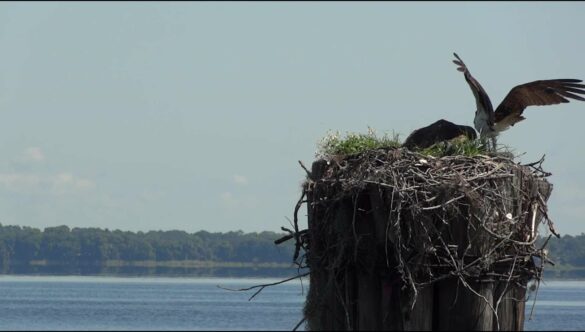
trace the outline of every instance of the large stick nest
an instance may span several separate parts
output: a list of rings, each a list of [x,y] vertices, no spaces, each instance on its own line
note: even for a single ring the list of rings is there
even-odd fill
[[[546,202],[553,187],[545,178],[550,175],[542,170],[543,159],[531,164],[521,165],[505,154],[492,155],[431,157],[402,148],[372,150],[350,156],[336,157],[316,162],[303,187],[303,194],[295,210],[295,231],[289,236],[296,239],[297,250],[294,259],[300,267],[309,266],[312,275],[316,270],[342,271],[351,265],[366,268],[380,265],[380,258],[376,262],[370,261],[372,256],[383,257],[382,261],[390,273],[398,275],[415,296],[418,288],[449,277],[457,277],[465,284],[469,281],[505,281],[525,285],[528,280],[541,277],[543,264],[546,259],[545,250],[535,246],[540,222],[545,223],[553,234],[557,235],[548,216]],[[308,202],[309,230],[298,231],[297,216],[300,205]],[[375,220],[376,228],[375,235],[356,232],[365,219]],[[377,255],[372,255],[372,243],[376,243]],[[349,213],[339,213],[349,205]],[[301,247],[306,254],[299,255]]]

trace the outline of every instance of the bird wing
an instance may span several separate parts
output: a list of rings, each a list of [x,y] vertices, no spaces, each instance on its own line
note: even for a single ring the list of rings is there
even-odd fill
[[[524,119],[521,115],[525,108],[529,106],[536,106],[551,105],[570,102],[567,98],[585,101],[581,95],[585,94],[585,84],[578,84],[583,81],[576,79],[554,79],[552,80],[540,80],[516,86],[507,95],[499,105],[495,111],[494,116],[496,123],[504,121],[511,125]]]
[[[464,63],[459,56],[455,53],[453,53],[457,60],[452,60],[458,66],[457,70],[464,73],[464,76],[474,95],[476,100],[477,110],[482,112],[486,114],[488,119],[488,125],[491,127],[494,123],[493,107],[489,98],[489,97],[483,88],[476,79],[472,76],[470,72]]]

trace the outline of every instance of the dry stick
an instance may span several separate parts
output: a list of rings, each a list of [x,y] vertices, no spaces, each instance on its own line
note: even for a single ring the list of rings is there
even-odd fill
[[[536,287],[534,299],[529,318],[529,320],[532,320],[533,313],[537,296],[540,285],[540,280],[537,280],[537,287]]]
[[[274,286],[280,284],[296,279],[304,277],[310,274],[310,272],[307,272],[300,275],[294,276],[290,278],[276,282],[272,283],[257,285],[251,287],[239,289],[233,289],[225,287],[218,285],[215,286],[219,288],[230,291],[247,291],[256,288],[261,288],[253,294],[249,299],[248,301],[250,301],[266,287],[270,286]]]
[[[552,234],[553,234],[558,238],[562,237],[558,234],[554,228],[554,225],[550,219],[547,212],[546,203],[539,191],[538,193],[538,198],[540,203],[539,205],[539,209],[543,216],[547,221],[547,223]]]
[[[487,178],[500,169],[502,166],[501,164],[497,164],[495,168],[485,173],[480,174],[475,176],[468,179],[466,180],[468,181],[472,181],[483,178]],[[507,175],[509,174],[504,174]]]
[[[335,279],[334,284],[336,292],[336,296],[337,296],[344,310],[346,321],[346,328],[348,331],[351,330],[351,323],[349,311],[347,307],[346,301],[344,299],[339,288],[339,284]]]
[[[488,256],[488,257],[498,248],[504,243],[505,243],[505,239],[501,241],[488,252],[488,254],[485,254],[476,259],[470,263],[464,266],[461,270],[462,271],[464,271],[474,265],[478,263],[486,256]]]
[[[536,165],[540,165],[538,166],[540,167],[544,161],[545,155],[543,155],[540,160],[531,163],[525,164],[522,166],[532,167]]]
[[[297,324],[293,329],[292,331],[296,331],[300,326],[303,322],[305,322],[307,318],[305,317],[303,317]]]
[[[295,207],[293,218],[294,220],[294,225],[295,231],[294,235],[295,241],[295,250],[293,258],[293,261],[296,262],[300,252],[300,249],[302,245],[298,228],[298,212],[300,208],[304,201],[303,200],[306,194],[306,190],[302,190],[302,193],[300,198]]]
[[[432,210],[444,207],[449,204],[460,199],[465,197],[465,194],[462,194],[442,204],[436,205],[437,206],[426,207],[422,207],[421,210]]]
[[[530,241],[521,241],[513,240],[509,237],[514,234],[512,233],[511,233],[506,236],[499,235],[493,232],[486,227],[484,227],[484,231],[485,230],[491,235],[496,238],[500,239],[504,239],[511,243],[522,245],[530,245],[534,244],[537,239],[536,237],[534,238]],[[478,218],[478,217],[474,215],[474,217]]]
[[[435,283],[442,280],[453,276],[457,276],[460,272],[460,269],[455,259],[452,255],[450,250],[449,250],[448,246],[444,241],[441,235],[439,233],[438,238],[449,256],[448,258],[450,259],[452,264],[449,265],[452,267],[452,271],[448,273],[433,279],[431,282],[425,283],[422,285]],[[449,262],[448,259],[447,262]]]
[[[392,187],[392,192],[390,205],[390,209],[388,214],[388,218],[386,222],[385,242],[385,246],[386,264],[388,268],[390,268],[389,257],[388,249],[389,231],[390,226],[391,222],[391,218],[393,210],[393,205],[394,199],[395,189],[396,188]],[[383,197],[380,198],[383,200]]]
[[[532,320],[532,317],[538,292],[540,285],[540,275],[539,278],[537,280],[537,287],[535,293],[533,304],[531,310],[530,317],[529,315],[529,320]],[[544,266],[544,260],[541,260],[540,265],[540,270],[541,272]]]
[[[303,169],[304,169],[307,174],[308,178],[314,181],[315,181],[315,180],[312,174],[305,166],[300,159],[299,161],[298,159],[298,162]]]
[[[552,236],[552,234],[549,234],[549,235],[543,244],[540,249],[540,251],[542,251],[548,243],[550,239]]]
[[[506,292],[510,283],[511,278],[515,267],[516,262],[516,258],[515,256],[509,273],[509,277],[501,294],[497,301],[495,309],[496,309],[495,314],[498,332],[500,329],[499,318],[497,312],[497,311]]]
[[[356,228],[356,222],[357,206],[359,194],[359,192],[357,192],[354,197],[353,195],[352,197],[353,203],[352,224],[352,229],[355,243],[354,254],[354,261],[357,261],[358,250],[359,244],[359,240],[360,240],[357,235]]]
[[[535,239],[535,227],[536,217],[537,213],[538,205],[535,201],[532,205],[533,205],[532,211],[531,228],[531,235],[530,239],[532,240]]]
[[[496,316],[497,318],[497,312],[494,308],[491,303],[491,301],[488,301],[486,297],[480,294],[473,289],[465,280],[465,278],[462,278],[460,275],[460,278],[459,278],[466,288],[472,292],[477,296],[483,299],[485,302]]]
[[[402,205],[402,196],[403,196],[401,191],[398,192],[398,193],[400,197],[398,205],[396,209],[397,213],[396,214],[397,221],[394,223],[396,228],[397,240],[395,246],[395,252],[397,252],[398,256],[398,267],[400,270],[404,269],[404,263],[402,257],[402,243],[400,219],[401,219],[401,213],[400,213]],[[401,275],[401,277],[404,281],[404,275]]]
[[[545,155],[543,155],[539,161],[523,165],[532,168],[537,172],[542,174],[539,176],[546,177],[547,177],[553,174],[552,173],[546,172],[542,169],[542,164],[544,161]]]

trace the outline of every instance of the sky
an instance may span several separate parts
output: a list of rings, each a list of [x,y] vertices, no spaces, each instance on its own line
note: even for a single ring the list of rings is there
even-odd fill
[[[495,107],[515,85],[541,79],[568,78],[585,79],[585,45],[583,41],[585,2],[215,2],[0,2],[0,224],[43,228],[61,225],[142,231],[179,229],[189,232],[280,231],[280,226],[289,226],[305,174],[298,161],[310,167],[319,141],[330,131],[367,133],[369,126],[379,134],[397,132],[403,139],[413,130],[441,119],[472,126],[475,107],[474,96],[452,60],[456,51],[491,97]],[[544,165],[555,188],[549,201],[549,214],[561,235],[585,233],[585,150],[585,103],[576,101],[568,104],[529,108],[523,113],[527,119],[501,135],[498,142],[513,148],[521,162],[535,161],[546,154]]]

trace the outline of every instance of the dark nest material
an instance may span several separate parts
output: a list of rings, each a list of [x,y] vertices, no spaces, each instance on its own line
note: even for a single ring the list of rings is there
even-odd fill
[[[553,187],[545,178],[551,174],[542,170],[543,158],[537,162],[525,165],[516,164],[509,155],[501,154],[492,155],[431,157],[402,148],[372,150],[345,157],[336,157],[315,162],[311,171],[302,166],[308,172],[302,195],[295,208],[294,227],[279,243],[292,238],[296,241],[295,262],[301,267],[308,267],[312,278],[327,278],[327,290],[310,288],[305,308],[305,316],[311,325],[311,317],[327,305],[319,299],[327,297],[327,292],[334,292],[342,303],[343,285],[340,281],[357,270],[381,274],[387,279],[400,284],[408,299],[403,306],[413,308],[421,288],[447,278],[456,278],[463,285],[473,291],[470,282],[498,282],[525,287],[529,280],[540,280],[544,264],[547,260],[545,247],[536,247],[539,223],[547,224],[552,234],[558,236],[547,214],[547,201]],[[307,230],[298,230],[298,211],[303,203],[307,203],[309,226]],[[488,305],[496,313],[499,301]],[[348,307],[344,307],[347,318],[350,327]]]

